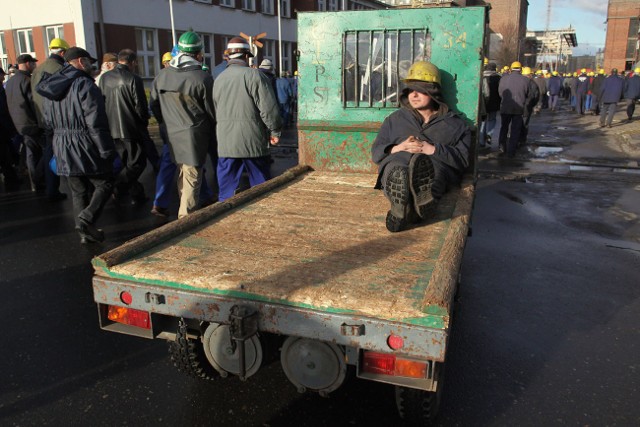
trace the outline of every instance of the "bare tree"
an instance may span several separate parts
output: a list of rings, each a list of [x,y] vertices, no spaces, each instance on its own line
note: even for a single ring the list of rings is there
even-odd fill
[[[496,28],[496,32],[502,36],[502,42],[496,51],[495,59],[498,64],[505,65],[509,65],[514,61],[518,60],[518,54],[519,32],[517,25],[513,23],[502,24],[499,28]]]

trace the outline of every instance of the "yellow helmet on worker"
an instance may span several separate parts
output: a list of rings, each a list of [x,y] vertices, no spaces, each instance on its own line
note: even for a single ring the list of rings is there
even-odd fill
[[[634,73],[640,73],[640,67],[636,67],[634,70]]]
[[[67,50],[71,47],[70,46],[64,39],[60,38],[56,38],[52,39],[49,45],[49,49],[51,50],[56,49],[60,49]]]
[[[584,68],[582,68],[580,71],[581,74],[584,74],[588,71]]]
[[[522,75],[531,75],[532,73],[532,71],[530,67],[523,67],[522,70]]]
[[[403,82],[419,81],[431,83],[441,84],[441,79],[439,69],[433,64],[429,62],[423,61],[418,61],[411,65],[407,75]]]
[[[517,70],[522,69],[522,64],[518,61],[513,61],[511,65],[511,70]]]
[[[488,65],[489,61],[490,60],[486,57],[484,57],[483,61],[483,65]]]
[[[558,71],[553,71],[552,74],[554,76],[558,76],[559,75]]]
[[[605,74],[605,70],[601,68],[601,69],[598,70],[598,74],[604,75]]]
[[[170,62],[172,58],[171,52],[167,52],[163,54],[162,59],[162,63]]]

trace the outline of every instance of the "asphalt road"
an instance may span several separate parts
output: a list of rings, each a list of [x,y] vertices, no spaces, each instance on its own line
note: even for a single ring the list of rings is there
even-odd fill
[[[489,156],[482,161],[473,220],[473,235],[468,241],[462,266],[462,279],[448,358],[440,425],[447,426],[635,426],[640,425],[640,330],[640,249],[639,208],[640,175],[602,170],[574,173],[566,165],[499,161]],[[101,246],[82,246],[73,228],[70,200],[53,205],[32,192],[0,193],[0,317],[3,327],[0,362],[0,425],[13,426],[285,426],[398,425],[392,387],[353,379],[327,398],[312,394],[298,394],[275,362],[244,383],[234,378],[205,382],[182,376],[170,364],[165,343],[100,331],[91,286],[90,258],[160,224],[149,212],[151,204],[141,207],[107,205],[101,224],[109,239]],[[291,161],[294,150],[278,152],[276,167]],[[143,178],[149,192],[153,186],[149,170]]]

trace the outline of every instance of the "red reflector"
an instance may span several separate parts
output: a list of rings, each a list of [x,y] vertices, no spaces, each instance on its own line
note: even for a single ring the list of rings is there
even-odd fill
[[[364,352],[363,362],[363,366],[362,368],[363,372],[367,372],[375,374],[394,375],[396,357],[392,354],[369,352]]]
[[[132,296],[129,292],[125,291],[124,291],[120,294],[120,298],[123,303],[127,305],[130,305],[132,302],[133,297]]]
[[[391,349],[396,350],[403,348],[404,342],[403,338],[397,335],[391,334],[393,335],[388,336],[387,343]]]
[[[394,354],[378,353],[369,351],[365,351],[363,355],[362,372],[374,374],[413,378],[423,379],[427,377],[428,363],[426,362],[397,358]]]
[[[109,306],[107,315],[108,319],[114,322],[130,325],[146,329],[150,329],[150,317],[148,312],[124,307]]]

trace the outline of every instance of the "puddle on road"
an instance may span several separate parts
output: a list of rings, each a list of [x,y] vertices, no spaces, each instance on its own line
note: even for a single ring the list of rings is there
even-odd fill
[[[564,148],[563,147],[559,147],[539,146],[541,147],[537,147],[533,150],[535,155],[540,157],[544,157],[562,152]]]

